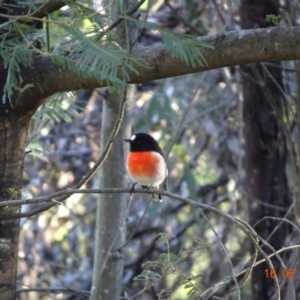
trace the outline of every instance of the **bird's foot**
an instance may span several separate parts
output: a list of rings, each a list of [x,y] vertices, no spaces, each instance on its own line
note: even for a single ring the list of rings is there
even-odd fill
[[[152,189],[152,185],[150,186],[142,185],[142,188],[148,191]]]
[[[130,190],[130,194],[131,196],[134,192],[135,187],[137,183],[136,181],[132,186]]]

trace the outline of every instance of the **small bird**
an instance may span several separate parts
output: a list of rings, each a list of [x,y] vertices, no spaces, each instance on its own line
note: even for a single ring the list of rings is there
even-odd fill
[[[129,139],[123,139],[130,144],[130,151],[128,155],[126,166],[130,176],[136,183],[132,186],[132,190],[138,182],[144,188],[159,188],[159,185],[163,183],[163,189],[166,190],[167,186],[167,180],[168,172],[165,160],[162,151],[157,142],[153,137],[148,134],[144,133],[136,133]],[[157,194],[152,194],[152,198],[157,201],[162,201],[161,195]]]

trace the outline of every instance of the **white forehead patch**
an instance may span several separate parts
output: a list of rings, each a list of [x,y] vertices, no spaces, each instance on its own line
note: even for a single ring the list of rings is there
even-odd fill
[[[131,135],[133,136],[129,139],[132,141],[134,141],[136,139],[136,135]]]

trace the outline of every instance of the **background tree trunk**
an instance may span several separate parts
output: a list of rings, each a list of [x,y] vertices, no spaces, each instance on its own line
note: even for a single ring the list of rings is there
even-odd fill
[[[7,78],[7,67],[4,63],[0,54],[0,72],[2,73],[0,77],[0,95],[1,100],[0,107],[0,139],[1,143],[0,148],[0,201],[20,199],[22,194],[23,169],[27,135],[31,116],[34,112],[34,108],[23,105],[16,106],[10,102],[4,89]],[[16,293],[17,265],[18,259],[19,223],[19,219],[4,221],[1,217],[1,213],[9,214],[19,212],[19,207],[12,206],[0,208],[0,291],[1,299],[16,299]],[[0,13],[5,14],[24,14],[24,7],[18,5],[16,1],[5,0],[1,2]],[[1,34],[2,43],[4,38],[8,40],[14,37],[15,33],[2,31]],[[37,28],[41,26],[41,22],[33,22],[31,25]],[[7,22],[7,18],[0,16],[0,24]],[[23,103],[27,103],[27,101],[33,99],[22,99]],[[7,7],[10,3],[12,7]]]
[[[30,120],[30,116],[23,115],[19,112],[15,111],[8,105],[1,105],[0,112],[0,139],[1,143],[0,150],[0,201],[15,199],[20,199],[21,195],[24,159],[28,126]],[[18,256],[19,224],[19,219],[2,221],[0,216],[0,291],[1,299],[15,299],[17,266]],[[11,206],[9,208],[5,207],[0,210],[0,212],[11,213],[18,212],[19,208]]]
[[[285,137],[280,124],[284,107],[282,93],[273,80],[282,87],[282,79],[280,63],[276,63],[275,67],[267,67],[273,79],[269,76],[262,65],[251,65],[242,67],[244,110],[244,122],[245,146],[246,154],[245,161],[250,219],[250,225],[254,225],[265,216],[285,217],[286,211],[290,204],[285,167],[287,154]],[[279,15],[279,1],[261,1],[255,0],[253,1],[242,1],[241,8],[242,29],[246,29],[271,26],[265,22],[267,14]],[[252,275],[252,285],[253,299],[257,300],[270,299],[274,293],[274,280],[267,278],[265,270],[271,271],[268,265],[264,263],[254,268]],[[259,236],[267,240],[276,250],[282,248],[289,229],[285,222],[272,234],[279,222],[270,220],[260,221],[254,228]],[[274,259],[272,261],[277,270],[277,275],[279,270],[278,260]],[[266,246],[262,250],[267,251]]]
[[[110,195],[100,194],[97,205],[97,230],[94,261],[93,281],[92,288],[92,295],[91,299],[119,299],[121,291],[124,260],[121,252],[117,251],[125,242],[126,232],[126,217],[128,202],[128,194],[112,194]],[[127,109],[121,127],[110,152],[107,158],[100,169],[99,188],[120,187],[126,186],[126,179],[125,160],[128,150],[123,139],[131,135],[131,124],[129,118],[129,104],[127,103]],[[101,136],[101,150],[103,151],[113,128],[115,124],[121,102],[119,94],[114,93],[110,93],[108,97],[104,102]],[[128,101],[132,95],[128,94]]]
[[[92,295],[90,299],[97,300],[106,300],[104,299],[119,300],[122,289],[122,282],[124,262],[122,251],[116,251],[125,243],[126,235],[126,218],[128,207],[128,195],[125,194],[99,195],[99,201],[97,205],[97,227],[96,246],[93,273]],[[121,126],[110,152],[108,156],[100,170],[100,188],[119,187],[125,187],[127,182],[125,163],[128,152],[128,146],[124,142],[124,138],[131,137],[131,123],[130,114],[135,89],[132,85],[124,88],[122,93],[108,89],[107,97],[104,102],[103,110],[101,134],[101,144],[100,148],[102,152],[117,121],[120,108],[126,96],[126,100],[125,111]],[[120,45],[129,52],[134,41],[135,28],[132,22],[124,21],[123,26],[118,29],[116,34]],[[130,7],[129,1],[124,1],[122,9],[117,4],[112,7],[112,13],[117,18],[126,10]]]

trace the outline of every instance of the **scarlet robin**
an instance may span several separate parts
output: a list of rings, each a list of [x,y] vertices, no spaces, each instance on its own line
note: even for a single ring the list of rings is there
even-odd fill
[[[144,133],[136,133],[129,139],[123,139],[130,144],[130,151],[128,155],[126,166],[129,174],[135,183],[133,186],[138,183],[144,188],[159,188],[159,185],[163,183],[164,191],[167,187],[167,180],[168,172],[165,160],[162,151],[157,142],[153,137],[148,134]],[[157,194],[152,194],[152,198],[157,201],[162,201],[161,195]]]

